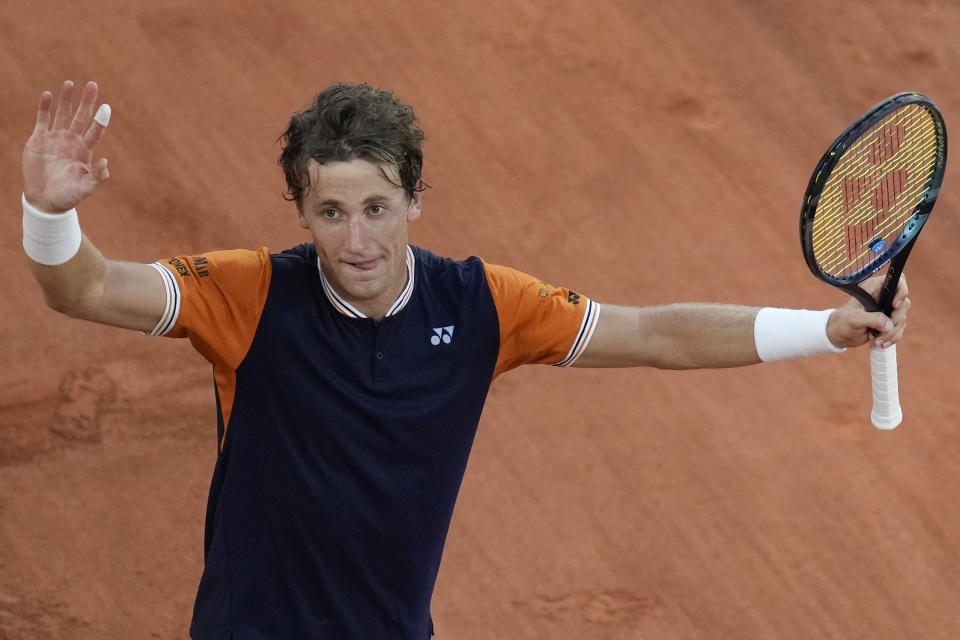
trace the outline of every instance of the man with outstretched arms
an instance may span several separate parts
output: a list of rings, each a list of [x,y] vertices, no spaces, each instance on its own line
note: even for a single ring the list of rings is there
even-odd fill
[[[514,270],[473,258],[456,262],[407,244],[407,223],[420,217],[423,201],[421,133],[412,110],[390,93],[362,85],[335,84],[319,93],[310,107],[291,117],[280,159],[299,225],[309,233],[308,242],[285,252],[227,250],[138,264],[106,259],[80,230],[75,207],[109,177],[107,162],[94,154],[109,120],[109,107],[97,105],[98,85],[88,82],[74,110],[72,83],[66,82],[57,101],[49,91],[41,95],[36,126],[24,149],[24,247],[49,306],[71,316],[158,335],[185,337],[213,364],[218,412],[219,449],[207,511],[204,567],[190,631],[193,639],[426,639],[433,633],[429,604],[452,511],[489,384],[498,375],[521,364],[540,363],[560,366],[689,368],[730,367],[837,351],[869,342],[871,328],[879,345],[900,340],[910,303],[901,282],[892,318],[866,311],[853,299],[836,310],[807,311],[704,304],[633,307],[606,305]]]

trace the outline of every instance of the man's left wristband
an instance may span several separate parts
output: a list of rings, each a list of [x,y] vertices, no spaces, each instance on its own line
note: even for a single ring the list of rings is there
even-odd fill
[[[63,264],[75,256],[79,250],[82,238],[77,212],[75,207],[63,213],[53,214],[39,210],[27,201],[26,197],[22,194],[23,218],[23,248],[30,259],[41,264],[52,266]]]

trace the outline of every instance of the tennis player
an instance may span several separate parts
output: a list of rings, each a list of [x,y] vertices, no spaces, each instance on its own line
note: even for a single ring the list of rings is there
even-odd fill
[[[423,210],[421,134],[413,110],[390,93],[362,85],[336,84],[321,91],[308,109],[292,115],[279,159],[306,243],[286,251],[230,250],[171,257],[147,265],[106,259],[80,230],[76,207],[109,177],[107,161],[94,153],[109,123],[110,107],[98,104],[98,85],[87,83],[75,108],[73,83],[65,82],[57,99],[48,91],[41,95],[35,128],[23,151],[23,245],[48,306],[70,316],[153,334],[188,339],[213,366],[218,415],[219,453],[212,480],[206,520],[205,561],[190,632],[195,640],[387,639],[427,640],[433,633],[430,602],[450,518],[489,385],[495,377],[521,364],[540,363],[559,366],[692,368],[727,367],[837,352],[869,342],[894,344],[902,337],[910,304],[905,283],[900,284],[892,317],[867,312],[853,298],[835,310],[812,311],[705,304],[641,307],[603,306],[586,296],[478,258],[455,261],[408,244],[408,226]]]

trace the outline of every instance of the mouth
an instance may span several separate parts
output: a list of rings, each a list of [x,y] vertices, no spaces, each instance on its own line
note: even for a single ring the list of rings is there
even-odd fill
[[[353,268],[363,271],[369,271],[374,269],[378,266],[380,262],[379,258],[360,262],[346,262],[346,264]]]

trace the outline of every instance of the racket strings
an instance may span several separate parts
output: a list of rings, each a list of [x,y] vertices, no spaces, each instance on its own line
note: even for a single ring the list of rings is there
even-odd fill
[[[860,153],[858,171],[876,171],[863,182],[874,184],[878,182],[876,175],[880,176],[878,186],[871,193],[872,198],[860,207],[848,211],[848,226],[874,221],[886,223],[877,230],[882,233],[888,231],[898,219],[890,214],[890,207],[901,201],[900,196],[906,190],[899,213],[912,213],[911,206],[928,188],[928,180],[934,158],[935,146],[931,144],[929,158],[922,158],[923,135],[933,134],[933,123],[928,118],[910,123],[918,126],[904,127],[897,123],[886,123],[869,149],[869,154]],[[884,162],[899,152],[904,135],[909,135],[914,144],[906,148],[900,162],[889,168]],[[862,160],[869,156],[871,166],[863,164]],[[893,144],[880,144],[881,138]],[[924,172],[924,159],[929,170]],[[892,147],[896,148],[892,155],[888,150]],[[924,130],[923,123],[930,125]],[[911,175],[917,178],[910,182]]]
[[[862,272],[878,262],[922,201],[925,194],[929,189],[937,152],[937,137],[933,120],[924,106],[914,104],[905,106],[888,115],[855,141],[843,154],[831,173],[817,206],[812,237],[815,259],[824,272],[834,277],[845,277]]]
[[[849,228],[868,221],[874,223],[867,226],[872,232],[878,224],[886,222],[878,231],[887,231],[890,224],[898,221],[897,216],[890,216],[889,206],[899,201],[906,203],[922,195],[924,180],[917,179],[905,186],[912,187],[902,200],[905,183],[911,175],[917,176],[918,155],[908,148],[897,160],[899,166],[891,167],[884,162],[899,152],[903,138],[913,132],[897,124],[886,122],[879,126],[880,131],[871,131],[849,150],[838,164],[831,182],[824,191],[835,196],[842,195],[842,199],[839,203],[836,197],[819,204],[820,213],[833,213],[833,216],[821,216],[821,220],[831,224],[822,225],[815,232],[818,238],[831,230],[831,225],[844,224]],[[825,248],[835,249],[839,237],[834,237],[834,244]],[[867,229],[862,227],[853,231],[862,235]],[[910,211],[909,207],[901,207],[901,211]],[[842,185],[841,191],[836,190],[837,184]],[[916,136],[910,135],[911,140],[919,140]],[[869,199],[862,197],[869,194]]]

